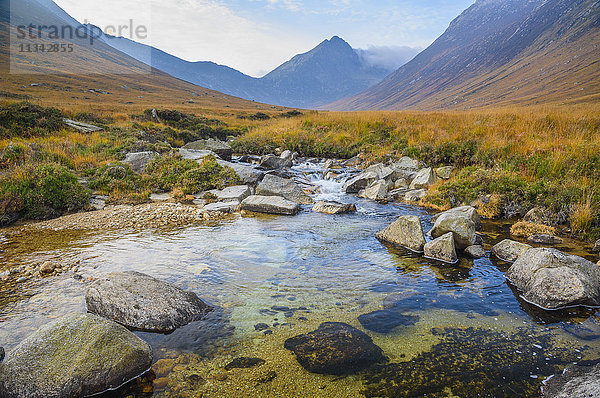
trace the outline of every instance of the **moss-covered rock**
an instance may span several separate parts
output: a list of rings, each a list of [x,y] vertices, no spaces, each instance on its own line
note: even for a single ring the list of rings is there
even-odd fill
[[[110,389],[115,389],[147,371],[152,364],[152,351],[148,344],[123,327],[111,321],[89,314],[76,314],[64,317],[41,328],[11,351],[0,365],[0,396],[7,398],[56,398],[94,395]]]
[[[327,322],[320,325],[318,329],[310,333],[296,336],[286,340],[284,347],[293,352],[301,366],[310,372],[322,374],[347,374],[355,372],[377,363],[385,362],[386,358],[383,355],[381,348],[374,344],[371,338],[363,332],[344,323],[332,322]]]

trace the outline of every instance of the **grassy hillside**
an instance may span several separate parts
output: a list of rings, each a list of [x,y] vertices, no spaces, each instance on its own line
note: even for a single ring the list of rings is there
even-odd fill
[[[394,112],[312,113],[300,118],[266,121],[264,125],[253,128],[236,142],[236,149],[241,152],[268,153],[279,147],[297,151],[306,156],[348,157],[360,154],[375,161],[386,161],[406,155],[417,158],[435,166],[454,165],[459,170],[453,179],[437,187],[422,204],[441,209],[475,201],[487,195],[500,195],[515,207],[514,217],[538,205],[550,210],[571,226],[573,233],[590,238],[600,237],[600,106],[577,106],[572,107],[488,110],[482,111],[428,112]]]

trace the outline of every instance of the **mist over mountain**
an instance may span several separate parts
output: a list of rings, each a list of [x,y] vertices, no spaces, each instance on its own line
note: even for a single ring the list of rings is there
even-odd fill
[[[573,101],[598,95],[600,91],[599,45],[600,41],[600,3],[596,0],[479,0],[451,23],[447,31],[428,48],[377,85],[356,96],[342,100],[328,106],[329,109],[342,110],[386,109],[395,110],[413,108],[421,109],[464,108],[504,104],[537,103]]]

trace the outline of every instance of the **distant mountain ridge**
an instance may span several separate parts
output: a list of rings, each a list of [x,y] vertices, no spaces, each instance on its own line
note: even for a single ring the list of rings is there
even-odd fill
[[[331,110],[356,110],[375,109],[380,110],[465,108],[494,105],[557,103],[598,100],[600,93],[600,50],[600,0],[479,0],[452,22],[446,32],[424,51],[375,86],[353,97],[347,98],[327,106]]]
[[[309,52],[297,55],[262,78],[254,78],[229,67],[205,61],[193,62],[186,61],[155,48],[124,38],[106,35],[106,42],[114,48],[173,76],[192,83],[228,94],[251,100],[291,107],[306,108],[316,108],[331,102],[360,92],[378,83],[393,70],[370,65],[369,66],[347,42],[336,36],[329,40],[325,40]]]

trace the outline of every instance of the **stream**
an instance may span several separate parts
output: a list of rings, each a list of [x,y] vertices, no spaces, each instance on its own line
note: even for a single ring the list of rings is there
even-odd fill
[[[80,262],[77,279],[72,272],[13,285],[0,282],[0,345],[9,350],[30,334],[53,319],[74,312],[85,312],[84,294],[91,281],[110,272],[132,270],[142,272],[197,293],[200,298],[219,308],[206,319],[184,327],[169,335],[136,333],[152,345],[156,362],[155,371],[104,397],[113,397],[537,397],[544,379],[574,363],[585,363],[600,358],[600,323],[596,310],[583,308],[549,312],[541,311],[523,301],[507,283],[504,274],[510,265],[493,259],[462,260],[456,265],[444,265],[378,242],[374,235],[402,215],[419,215],[427,232],[431,227],[431,213],[419,207],[397,203],[381,204],[342,193],[342,181],[323,180],[325,170],[321,163],[295,165],[294,172],[305,177],[320,188],[314,200],[335,200],[356,205],[357,213],[335,216],[311,212],[309,205],[297,217],[235,215],[209,225],[143,231],[43,232],[34,236],[16,235],[0,243],[2,263],[0,270],[46,259]],[[329,376],[308,373],[283,346],[285,339],[315,330],[324,321],[344,322],[368,333],[390,361],[350,376]],[[509,222],[485,222],[482,233],[486,249],[509,236]],[[237,357],[257,357],[266,361],[262,366],[225,371],[223,367]],[[393,307],[368,330],[358,321],[359,316]],[[579,242],[567,240],[558,249],[591,258]],[[405,315],[410,321],[398,325],[397,314]],[[254,327],[266,323],[268,329]]]

